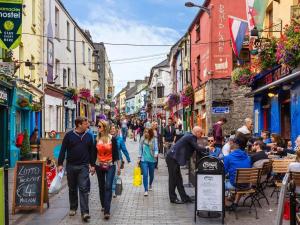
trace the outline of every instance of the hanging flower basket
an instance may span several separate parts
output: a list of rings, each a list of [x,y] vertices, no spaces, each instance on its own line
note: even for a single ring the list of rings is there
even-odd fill
[[[43,111],[42,110],[42,104],[40,103],[35,103],[31,105],[31,110],[35,112]]]
[[[180,103],[180,96],[177,94],[170,94],[167,98],[166,104],[167,104],[169,108],[171,108],[175,106]]]
[[[252,78],[251,72],[249,68],[247,67],[238,67],[233,70],[231,75],[233,83],[239,86],[249,86],[251,82]]]
[[[26,107],[30,105],[29,99],[22,96],[20,96],[17,102],[18,105],[22,108]]]
[[[79,94],[81,98],[87,99],[91,97],[91,91],[88,89],[82,88],[81,90],[80,88]]]
[[[188,86],[185,86],[181,94],[180,100],[184,108],[185,107],[186,107],[192,104],[193,104],[194,96],[194,91],[192,86],[190,85],[186,85]]]

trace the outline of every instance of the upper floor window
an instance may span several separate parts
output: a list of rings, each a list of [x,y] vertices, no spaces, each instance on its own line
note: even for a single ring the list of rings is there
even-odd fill
[[[91,50],[92,49],[88,48],[88,66],[89,70],[91,70],[91,66],[92,62],[90,61],[92,61],[91,57],[92,59],[91,54]]]
[[[197,85],[199,85],[201,80],[200,78],[201,76],[200,72],[201,73],[200,57],[200,54],[197,58]]]
[[[196,42],[200,40],[200,24],[197,24],[196,27]]]
[[[35,28],[36,24],[36,0],[32,0],[32,24]]]
[[[67,73],[66,69],[63,69],[63,87],[67,87]]]
[[[163,98],[164,96],[164,86],[163,85],[159,85],[157,88],[156,86],[157,90],[157,98]]]
[[[82,42],[82,56],[83,64],[85,64],[85,42]]]
[[[59,38],[59,9],[57,8],[55,8],[55,37],[58,38]]]
[[[70,49],[70,24],[67,20],[67,47],[69,51]]]
[[[68,87],[72,86],[71,85],[72,79],[71,73],[71,69],[69,67],[68,69],[67,73],[68,71],[67,77],[68,83]]]

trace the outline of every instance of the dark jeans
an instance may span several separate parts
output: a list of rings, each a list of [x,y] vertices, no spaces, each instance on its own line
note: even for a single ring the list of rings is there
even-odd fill
[[[108,214],[110,213],[110,209],[112,198],[112,187],[116,169],[116,165],[112,165],[109,169],[110,170],[106,171],[100,170],[99,166],[96,166],[96,170],[98,181],[99,186],[99,190],[100,200],[102,208],[104,208],[104,214]]]
[[[175,193],[176,187],[178,191],[182,201],[185,201],[189,199],[189,197],[186,193],[183,185],[183,181],[180,169],[180,167],[176,160],[172,158],[169,156],[166,157],[166,162],[168,167],[169,181],[169,195],[170,201],[175,201],[177,198],[176,191]]]
[[[69,190],[69,196],[70,210],[74,210],[76,211],[78,207],[78,188],[79,190],[80,204],[81,214],[88,213],[89,213],[89,199],[90,185],[89,170],[89,166],[87,165],[72,165],[68,164],[66,168],[67,174],[67,178]]]

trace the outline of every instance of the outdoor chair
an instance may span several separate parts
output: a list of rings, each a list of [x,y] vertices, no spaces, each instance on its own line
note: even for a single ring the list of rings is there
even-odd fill
[[[256,206],[255,205],[255,201],[257,201],[256,195],[257,191],[257,187],[260,170],[261,169],[255,168],[239,168],[241,169],[237,169],[235,182],[236,184],[236,188],[230,192],[235,195],[238,194],[243,196],[247,196],[247,200],[248,199],[248,195],[251,200],[251,202],[249,206],[249,213],[251,213],[252,206],[253,207],[254,207],[256,215],[256,219],[258,219]],[[236,209],[234,209],[236,219],[238,219],[236,211]],[[245,206],[245,202],[244,200],[243,206]]]
[[[266,188],[269,181],[270,176],[272,171],[272,162],[270,161],[266,161],[264,162],[259,174],[258,184],[257,191],[257,196],[259,205],[260,205],[259,200],[264,199],[265,199],[268,205],[269,205],[269,202],[267,197],[264,191],[265,191]]]
[[[272,172],[274,175],[274,182],[275,186],[273,191],[271,194],[271,198],[275,192],[277,196],[277,203],[278,205],[278,201],[280,189],[282,185],[282,181],[283,177],[288,171],[288,168],[289,164],[294,160],[279,159],[281,160],[273,160],[272,165]]]

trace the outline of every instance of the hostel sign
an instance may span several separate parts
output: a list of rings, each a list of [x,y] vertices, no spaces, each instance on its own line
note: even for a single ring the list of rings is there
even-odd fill
[[[13,49],[17,47],[20,43],[21,39],[22,27],[22,4],[23,0],[0,0],[0,47],[6,49]]]

